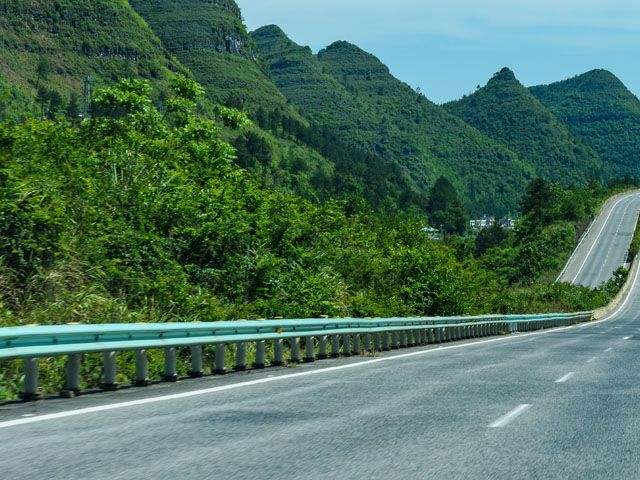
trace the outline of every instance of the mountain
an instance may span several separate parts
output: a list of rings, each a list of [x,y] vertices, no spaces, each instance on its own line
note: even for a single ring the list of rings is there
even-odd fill
[[[460,100],[446,104],[445,108],[490,137],[496,139],[517,153],[525,161],[532,165],[538,175],[546,179],[569,185],[579,184],[601,176],[602,164],[596,152],[572,134],[566,126],[558,120],[554,114],[534,97],[530,91],[521,84],[511,70],[504,68],[493,76],[486,86]]]
[[[634,178],[640,178],[640,102],[615,75],[605,70],[594,70],[570,79],[548,85],[532,87],[530,91],[578,136],[591,145],[600,155],[614,177],[630,176]]]
[[[278,108],[288,115],[302,121],[270,79],[265,75],[254,53],[251,39],[243,22],[240,9],[233,0],[130,0],[130,4],[147,22],[163,42],[164,46],[192,71],[195,77],[204,88],[210,100],[254,113],[261,107],[270,110]]]
[[[490,211],[499,214],[514,210],[520,190],[534,172],[510,150],[430,101],[391,75],[388,68],[372,55],[347,42],[336,42],[315,55],[310,49],[296,44],[277,26],[267,26],[252,32],[257,51],[265,63],[269,75],[289,101],[300,108],[303,115],[336,132],[339,137],[401,166],[416,187],[424,192],[440,175],[449,178],[462,195],[467,206],[475,213]]]
[[[93,86],[105,85],[125,76],[147,78],[161,92],[171,71],[187,72],[167,52],[158,38],[126,1],[100,0],[5,0],[0,3],[0,116],[20,116],[26,114],[42,114],[43,110],[51,109],[53,113],[64,108],[74,94],[82,100],[85,77],[91,76]]]

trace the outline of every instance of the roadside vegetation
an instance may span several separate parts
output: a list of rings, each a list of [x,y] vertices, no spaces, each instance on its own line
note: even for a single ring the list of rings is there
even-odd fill
[[[467,230],[468,216],[453,186],[443,177],[430,190],[426,209],[446,234],[444,240],[432,240],[423,230],[430,220],[421,210],[373,209],[366,200],[312,202],[296,195],[263,188],[254,176],[234,163],[238,152],[223,139],[223,131],[252,128],[246,115],[225,107],[214,107],[215,119],[200,116],[198,106],[204,92],[197,83],[178,75],[170,84],[171,93],[159,110],[148,82],[127,79],[94,93],[90,118],[80,122],[77,118],[32,119],[0,125],[0,326],[74,323],[200,321],[276,317],[440,315],[588,310],[604,305],[615,291],[611,285],[596,291],[552,283],[588,221],[611,191],[598,185],[568,190],[537,180],[530,184],[521,201],[521,216],[512,232],[495,227],[473,235]],[[15,396],[20,366],[14,361],[0,370],[0,396]],[[44,368],[44,389],[55,390],[55,383]]]

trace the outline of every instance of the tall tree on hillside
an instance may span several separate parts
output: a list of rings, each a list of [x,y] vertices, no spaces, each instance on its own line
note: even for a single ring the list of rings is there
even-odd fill
[[[528,185],[520,205],[522,213],[527,216],[536,224],[545,224],[552,220],[555,195],[550,183],[541,178],[536,178]]]
[[[449,234],[462,234],[467,230],[468,216],[455,188],[446,177],[439,177],[431,189],[428,204],[428,210],[431,224]]]

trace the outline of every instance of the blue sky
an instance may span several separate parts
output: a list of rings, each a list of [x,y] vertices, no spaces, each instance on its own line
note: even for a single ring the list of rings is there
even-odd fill
[[[415,87],[419,86],[428,97],[437,102],[454,99],[474,90],[477,84],[484,85],[490,76],[504,66],[512,68],[523,83],[529,85],[554,82],[596,68],[606,68],[619,76],[636,95],[640,94],[640,0],[322,0],[238,0],[248,27],[253,29],[266,24],[278,24],[298,43],[309,46],[315,51],[337,40],[347,40],[374,54],[390,67],[397,77]]]

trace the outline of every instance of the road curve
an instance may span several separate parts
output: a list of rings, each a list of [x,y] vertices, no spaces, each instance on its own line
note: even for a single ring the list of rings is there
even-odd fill
[[[166,479],[276,479],[302,477],[309,479],[530,479],[621,479],[640,478],[637,447],[640,441],[640,289],[640,268],[631,270],[629,295],[613,313],[600,321],[560,329],[405,350],[370,358],[354,358],[319,362],[290,369],[272,369],[81,397],[0,407],[0,465],[3,477],[15,480],[38,478],[74,480]],[[636,206],[636,196],[619,202],[628,212]],[[596,240],[594,250],[609,247]],[[612,205],[610,219],[621,208]],[[593,270],[588,261],[583,270]]]
[[[590,287],[598,287],[610,279],[615,271],[626,263],[628,250],[631,243],[640,211],[640,190],[621,194],[613,197],[607,201],[599,214],[590,226],[557,281]]]

